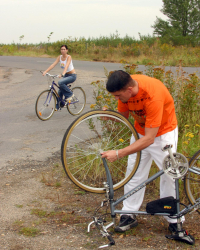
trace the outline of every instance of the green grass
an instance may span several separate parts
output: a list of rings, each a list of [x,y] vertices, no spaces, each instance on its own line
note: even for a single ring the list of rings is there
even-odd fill
[[[35,215],[39,217],[46,217],[48,215],[47,211],[42,210],[38,209],[32,209],[31,212],[32,215]]]
[[[19,233],[25,235],[26,236],[33,237],[37,236],[40,232],[40,230],[36,228],[32,227],[24,227],[20,229]]]
[[[18,208],[23,208],[23,205],[16,204],[15,206]]]
[[[83,195],[87,192],[83,191],[75,191],[74,194],[77,195]]]

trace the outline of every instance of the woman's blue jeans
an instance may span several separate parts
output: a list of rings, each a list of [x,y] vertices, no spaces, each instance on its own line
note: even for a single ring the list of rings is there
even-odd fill
[[[58,93],[61,99],[62,97],[63,99],[63,94],[65,97],[65,99],[70,97],[70,95],[71,97],[73,93],[67,86],[68,84],[73,83],[76,79],[77,75],[75,74],[65,74],[65,76],[61,79],[58,81],[58,84],[60,88],[58,92]]]

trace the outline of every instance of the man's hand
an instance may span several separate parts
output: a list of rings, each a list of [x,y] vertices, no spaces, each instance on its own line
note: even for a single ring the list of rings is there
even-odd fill
[[[101,120],[105,121],[110,119],[107,117],[101,117]],[[104,111],[108,110],[106,109],[108,108],[104,106],[102,109]]]
[[[106,151],[102,153],[101,154],[102,158],[106,158],[108,161],[113,162],[117,160],[118,160],[117,153],[116,155],[116,150],[108,150],[110,151]]]

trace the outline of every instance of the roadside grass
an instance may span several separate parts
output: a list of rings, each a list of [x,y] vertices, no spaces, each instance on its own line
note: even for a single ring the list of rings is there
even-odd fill
[[[69,48],[69,53],[73,59],[80,60],[115,62],[120,62],[123,58],[133,64],[145,65],[150,62],[156,65],[160,65],[161,62],[168,66],[178,66],[181,59],[182,63],[182,66],[187,66],[200,67],[200,56],[199,58],[200,49],[200,45],[178,45],[176,46],[170,43],[163,43],[160,38],[145,36],[140,36],[139,40],[128,37],[120,38],[118,34],[114,34],[109,37],[102,37],[95,39],[73,38],[66,39],[51,43],[27,44],[11,43],[13,44],[0,44],[0,55],[4,55],[40,57],[57,57],[60,53],[60,45],[67,44]]]

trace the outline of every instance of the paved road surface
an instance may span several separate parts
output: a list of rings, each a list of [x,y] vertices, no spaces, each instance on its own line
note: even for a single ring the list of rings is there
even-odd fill
[[[62,139],[65,132],[68,127],[76,117],[69,114],[66,108],[60,112],[56,112],[50,120],[44,122],[38,119],[35,114],[35,101],[40,92],[48,87],[46,77],[41,76],[40,70],[44,70],[55,60],[50,58],[9,57],[1,56],[0,59],[0,98],[1,102],[0,119],[0,132],[1,130],[0,149],[1,154],[0,161],[0,170],[11,163],[23,160],[43,160],[60,150]],[[92,89],[91,82],[100,79],[106,80],[105,79],[103,64],[110,70],[118,69],[121,64],[111,64],[73,61],[78,75],[78,77],[75,86],[82,86],[86,93],[87,99],[87,104],[84,111],[90,110],[90,106],[93,102],[92,95]],[[60,68],[58,66],[50,72],[56,74],[60,73]]]
[[[42,161],[59,151],[64,133],[68,127],[76,117],[69,114],[66,109],[60,112],[56,112],[50,120],[45,122],[39,120],[35,114],[35,102],[37,97],[41,91],[47,88],[47,83],[46,78],[41,76],[40,70],[44,70],[55,60],[52,58],[36,58],[24,57],[0,56],[0,98],[1,102],[0,119],[0,129],[1,133],[0,142],[0,169],[3,169],[7,165],[23,160],[35,160]],[[82,86],[86,93],[87,97],[87,104],[84,111],[90,110],[89,106],[93,103],[91,82],[97,80],[105,80],[104,67],[106,67],[108,71],[122,68],[120,64],[95,62],[74,61],[74,65],[77,72],[78,76],[75,86]],[[50,72],[55,74],[60,73],[60,71],[59,65]],[[193,68],[187,68],[186,72],[191,73],[197,70]],[[140,66],[138,70],[144,70],[144,66]]]

